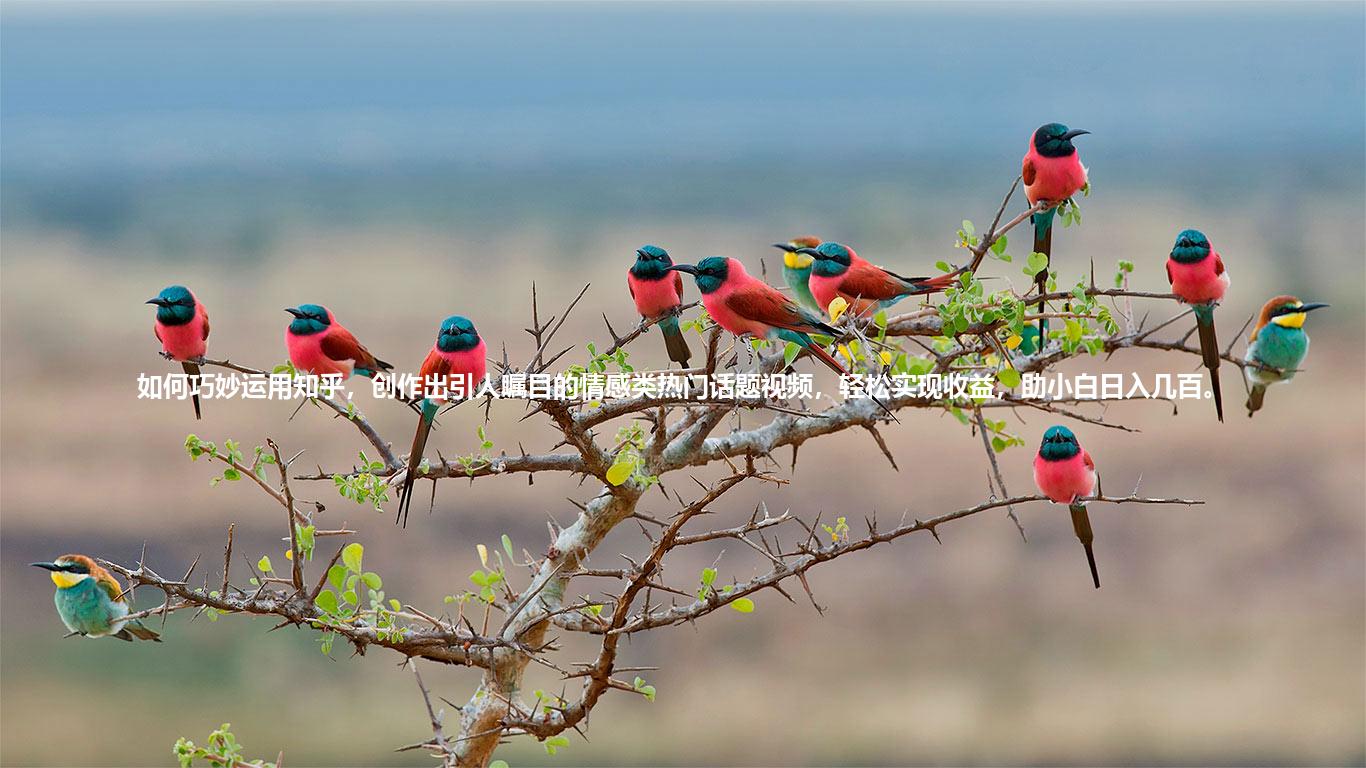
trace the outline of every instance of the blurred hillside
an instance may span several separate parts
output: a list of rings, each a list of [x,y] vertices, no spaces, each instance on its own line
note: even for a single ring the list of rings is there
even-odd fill
[[[25,563],[74,550],[129,561],[145,546],[153,567],[174,574],[200,553],[213,581],[227,523],[235,521],[240,552],[279,552],[276,517],[247,486],[207,487],[211,472],[181,450],[186,432],[253,445],[271,436],[324,467],[346,466],[363,445],[346,425],[294,404],[208,401],[200,424],[185,403],[136,402],[136,374],[170,370],[156,355],[145,299],[170,282],[191,284],[212,312],[212,353],[262,367],[283,361],[284,305],[323,302],[383,358],[416,369],[440,318],[459,310],[515,359],[531,352],[525,328],[531,281],[555,309],[593,283],[564,338],[603,339],[602,311],[620,328],[631,318],[622,275],[637,245],[654,241],[686,260],[720,252],[777,269],[773,241],[813,231],[897,269],[962,259],[951,243],[962,218],[988,222],[1017,171],[1030,129],[1052,118],[1095,131],[1080,142],[1095,185],[1081,227],[1061,233],[1054,253],[1067,272],[1107,279],[1119,258],[1137,262],[1136,288],[1163,290],[1162,261],[1181,227],[1203,228],[1228,261],[1235,285],[1218,318],[1225,343],[1267,296],[1286,291],[1334,305],[1311,319],[1308,369],[1251,422],[1241,416],[1242,386],[1226,371],[1231,420],[1217,429],[1209,408],[1132,403],[1105,412],[1142,433],[1080,427],[1108,488],[1208,499],[1204,507],[1115,507],[1094,513],[1104,590],[1093,592],[1064,513],[1041,505],[1023,511],[1027,544],[1003,516],[982,515],[943,529],[944,545],[914,537],[812,573],[826,615],[762,594],[756,610],[632,640],[628,663],[657,666],[658,702],[608,696],[583,740],[550,759],[536,743],[508,747],[511,764],[1352,763],[1366,762],[1366,516],[1362,218],[1366,202],[1366,12],[1357,4],[703,6],[31,5],[0,6],[0,349],[0,603],[0,765],[142,765],[167,763],[173,741],[230,722],[253,756],[285,751],[287,765],[427,764],[425,757],[388,751],[426,737],[420,699],[390,658],[324,658],[310,637],[243,618],[171,619],[157,648],[60,638],[48,580]],[[356,526],[388,593],[427,607],[466,587],[478,544],[508,533],[519,548],[542,550],[547,516],[566,524],[590,488],[541,476],[441,485],[431,517],[418,513],[407,531],[320,486],[299,491],[327,502],[326,520]],[[895,473],[860,433],[805,445],[791,486],[744,489],[724,503],[717,521],[741,519],[759,500],[806,515],[928,515],[981,500],[987,489],[979,441],[951,419],[915,413],[885,433],[903,469]],[[554,438],[513,403],[497,404],[489,431],[499,449],[547,449]],[[1074,370],[1192,371],[1197,359],[1128,353]],[[1025,491],[1033,445],[1049,422],[1022,412],[1026,448],[1003,455],[1007,487]],[[479,414],[458,408],[432,440],[447,456],[473,450]],[[411,414],[361,394],[361,405],[396,444],[411,435]],[[454,702],[469,695],[473,672],[430,669],[427,683]],[[721,574],[743,579],[764,564],[727,550]],[[641,545],[624,530],[602,547],[597,566]],[[715,548],[676,565],[677,579],[714,561]],[[664,360],[651,336],[634,353],[646,364]],[[1068,55],[1036,63],[1039,38]],[[1007,281],[1019,272],[994,263],[986,273]]]

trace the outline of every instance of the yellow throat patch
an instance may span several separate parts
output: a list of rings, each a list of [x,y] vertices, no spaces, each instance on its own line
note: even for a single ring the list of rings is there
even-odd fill
[[[1277,316],[1272,318],[1272,322],[1283,327],[1300,329],[1302,327],[1308,314],[1304,312],[1296,312]]]
[[[88,576],[84,574],[76,574],[58,571],[53,571],[50,574],[52,580],[57,587],[64,589],[71,588],[79,583]]]
[[[785,266],[791,269],[802,269],[810,266],[814,259],[810,254],[806,254],[794,252],[786,252],[784,255],[784,262]]]

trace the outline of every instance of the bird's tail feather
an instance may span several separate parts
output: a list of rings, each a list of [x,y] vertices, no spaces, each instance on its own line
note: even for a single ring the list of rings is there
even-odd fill
[[[1073,503],[1069,507],[1074,531],[1084,548],[1095,588],[1100,589],[1100,582],[1093,550],[1094,536],[1085,505]]]
[[[848,373],[847,369],[835,358],[827,352],[818,344],[808,338],[805,344],[802,345],[809,353],[837,374],[843,375]]]
[[[423,453],[439,406],[433,401],[424,399],[422,403],[422,411],[407,462],[404,481],[399,494],[399,507],[395,522],[406,528],[406,522],[411,505],[414,485],[418,469],[423,459]]]
[[[1034,228],[1034,252],[1041,253],[1047,257],[1044,268],[1035,275],[1035,283],[1040,294],[1046,293],[1049,267],[1051,263],[1051,247],[1052,225],[1056,212],[1056,207],[1036,213],[1031,217]],[[1047,337],[1047,320],[1041,317],[1039,321],[1040,344],[1044,343]],[[1039,306],[1040,313],[1045,310],[1042,302]]]
[[[685,338],[681,330],[676,316],[670,316],[662,319],[658,324],[663,335],[670,360],[679,363],[683,368],[687,368],[691,354]]]
[[[189,383],[193,390],[192,399],[197,421],[202,418],[199,391],[199,387],[201,372],[200,365],[189,362],[182,362],[182,367],[184,371],[191,379]]]
[[[1220,360],[1218,344],[1214,322],[1212,305],[1195,305],[1194,307],[1203,362],[1209,373],[1218,419],[1223,423],[1222,395],[1219,376]]]
[[[1246,405],[1249,418],[1256,412],[1263,407],[1264,397],[1267,385],[1259,383],[1252,385]]]
[[[134,638],[141,640],[157,642],[162,642],[159,633],[155,632],[138,621],[132,621],[118,632],[114,636],[120,639],[131,642]]]

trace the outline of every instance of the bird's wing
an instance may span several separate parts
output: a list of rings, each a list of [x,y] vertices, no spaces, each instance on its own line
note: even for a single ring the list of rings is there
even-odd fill
[[[207,340],[210,330],[209,318],[206,309],[202,309],[202,305],[201,307],[203,322],[202,340]]]
[[[682,273],[678,272],[674,272],[674,288],[681,303],[683,295],[683,284]]]
[[[860,261],[852,264],[840,281],[839,292],[855,297],[878,300],[891,299],[909,292],[909,283],[923,282],[927,278],[904,278],[865,261]]]
[[[798,332],[832,334],[839,333],[772,288],[762,283],[757,283],[736,290],[725,299],[726,306],[732,311],[746,319],[763,323],[779,328]]]
[[[352,361],[356,366],[375,370],[378,364],[376,358],[344,327],[333,324],[321,341],[321,350],[330,359],[338,361]]]
[[[110,574],[106,570],[93,575],[93,577],[100,588],[104,590],[111,600],[118,602],[124,602],[124,597],[122,589],[117,580]]]
[[[1174,284],[1170,261],[1166,264],[1166,273],[1168,278],[1169,284]]]
[[[1221,257],[1217,252],[1214,254],[1215,258],[1215,274],[1216,276],[1224,274],[1225,270],[1225,267]]]
[[[1036,170],[1030,158],[1027,155],[1023,160],[1021,173],[1023,182],[1027,187],[1034,183],[1036,176]]]
[[[635,298],[634,286],[632,282],[631,277],[628,272],[627,282],[630,293],[634,301]]]
[[[420,370],[420,377],[424,379],[445,377],[450,371],[450,362],[434,347],[425,358]]]
[[[158,325],[154,324],[153,328],[154,334],[158,341],[162,341],[160,334]]]
[[[1086,467],[1090,470],[1094,472],[1095,465],[1093,460],[1088,451],[1082,450],[1083,460]]]

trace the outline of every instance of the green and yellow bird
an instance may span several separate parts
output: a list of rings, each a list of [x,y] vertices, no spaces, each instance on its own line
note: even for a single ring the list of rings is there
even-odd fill
[[[130,642],[135,639],[161,642],[158,633],[144,626],[140,621],[123,619],[130,613],[130,606],[120,584],[108,571],[97,564],[89,557],[77,554],[66,554],[52,561],[30,564],[47,570],[57,588],[54,599],[59,616],[71,634],[92,637],[112,636]]]
[[[1293,379],[1307,352],[1310,340],[1303,328],[1308,312],[1329,306],[1322,303],[1305,304],[1293,295],[1282,295],[1270,299],[1262,309],[1257,323],[1249,337],[1249,344],[1244,358],[1247,365],[1243,371],[1251,388],[1247,405],[1249,418],[1262,407],[1265,393],[1268,385]]]

